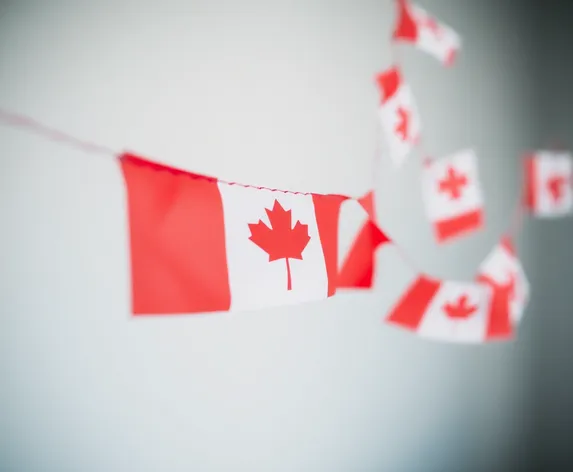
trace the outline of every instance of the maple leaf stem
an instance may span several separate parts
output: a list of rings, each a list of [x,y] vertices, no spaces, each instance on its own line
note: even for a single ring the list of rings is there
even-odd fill
[[[287,271],[287,290],[292,290],[291,272],[290,267],[289,258],[285,258]]]

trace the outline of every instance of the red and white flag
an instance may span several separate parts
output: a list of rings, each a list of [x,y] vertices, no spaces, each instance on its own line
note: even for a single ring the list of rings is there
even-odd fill
[[[420,336],[442,341],[466,343],[475,343],[484,342],[488,336],[487,328],[491,301],[491,289],[484,284],[449,281],[442,281],[423,276],[419,276],[407,290],[386,319],[387,322],[414,331]]]
[[[563,152],[538,151],[525,159],[525,184],[526,206],[536,217],[558,217],[573,213],[573,162],[570,154]]]
[[[341,204],[347,197],[332,195],[294,194],[230,184],[208,177],[166,167],[125,153],[120,160],[127,191],[130,237],[131,262],[132,312],[137,315],[247,310],[323,299],[335,294],[337,278],[338,221]]]
[[[492,337],[505,337],[511,334],[514,328],[520,321],[530,296],[530,286],[521,263],[516,253],[512,241],[506,236],[488,255],[479,267],[477,280],[491,286],[496,295],[498,305],[491,321],[490,331]]]
[[[381,94],[381,102],[379,111],[381,126],[386,138],[390,155],[396,165],[401,165],[420,139],[420,121],[419,116],[410,87],[404,82],[397,67],[392,67],[378,75],[376,80]]]
[[[473,150],[463,150],[452,155],[431,161],[424,167],[422,175],[422,189],[425,207],[428,218],[433,223],[437,240],[443,242],[468,232],[477,230],[483,226],[484,201],[478,175],[477,160]]]
[[[453,63],[455,58],[461,47],[461,38],[452,28],[438,21],[431,15],[422,8],[406,0],[398,0],[398,17],[395,29],[393,35],[394,40],[413,44],[421,50],[434,56],[444,64],[449,66]]]
[[[348,289],[370,289],[374,286],[375,270],[375,258],[376,252],[381,245],[390,241],[376,223],[376,217],[374,207],[374,194],[372,190],[358,200],[349,200],[343,203],[341,211],[340,222],[341,227],[350,227],[352,238],[350,242],[345,248],[340,240],[340,249],[342,254],[337,287]]]

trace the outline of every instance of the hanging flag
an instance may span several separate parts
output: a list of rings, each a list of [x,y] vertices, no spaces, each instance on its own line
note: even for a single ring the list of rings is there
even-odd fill
[[[419,116],[410,87],[403,82],[400,72],[397,67],[393,67],[377,75],[376,79],[381,95],[381,102],[379,110],[381,126],[387,140],[390,156],[397,165],[402,164],[408,155],[419,141],[420,137],[420,121]]]
[[[573,212],[573,162],[570,154],[565,152],[538,151],[525,159],[525,205],[536,217],[557,217],[569,215]]]
[[[496,308],[492,313],[492,317],[490,321],[490,337],[503,338],[509,336],[513,331],[513,327],[519,323],[529,299],[530,287],[521,263],[516,253],[512,242],[508,237],[504,237],[501,241],[488,255],[479,267],[477,280],[487,284],[493,289]]]
[[[450,27],[438,21],[422,8],[405,0],[398,0],[398,16],[397,21],[393,35],[394,40],[413,44],[421,50],[432,55],[446,65],[452,65],[461,47],[461,40],[458,34]]]
[[[347,197],[334,195],[296,194],[220,182],[216,179],[163,166],[129,154],[125,154],[119,159],[126,185],[129,218],[131,261],[132,311],[137,315],[246,310],[325,299],[335,293],[337,279],[338,225],[340,206]]]
[[[441,243],[469,232],[477,230],[483,226],[484,216],[484,205],[481,187],[478,176],[477,160],[473,150],[464,150],[448,156],[429,161],[422,171],[422,190],[426,212],[428,217],[433,224],[437,240]]]
[[[353,211],[358,204],[362,210],[356,222],[357,232],[343,258],[338,277],[337,288],[358,289],[370,289],[374,286],[375,264],[375,255],[377,250],[381,245],[390,241],[376,223],[376,218],[374,206],[374,192],[370,191],[357,201],[349,200],[343,204],[341,224],[345,223],[344,214],[344,206],[352,206]]]
[[[467,343],[478,343],[487,340],[487,329],[491,299],[491,289],[483,284],[449,281],[442,281],[423,276],[419,276],[407,290],[386,319],[387,322],[416,332],[419,336],[444,341]]]

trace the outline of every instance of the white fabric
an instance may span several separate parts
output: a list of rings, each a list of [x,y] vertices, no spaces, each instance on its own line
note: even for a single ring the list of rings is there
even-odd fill
[[[495,285],[506,286],[511,282],[511,277],[514,277],[515,287],[515,293],[513,298],[509,301],[510,318],[513,324],[518,324],[521,319],[530,294],[530,286],[520,261],[502,245],[498,244],[489,254],[479,267],[478,274],[489,277]]]
[[[412,150],[415,142],[420,133],[420,120],[418,111],[410,88],[407,84],[401,83],[395,94],[388,98],[380,107],[379,111],[382,128],[388,145],[388,149],[390,156],[396,165],[401,165]],[[409,119],[407,140],[403,140],[401,136],[396,132],[396,128],[399,123],[398,108],[403,107],[408,113]]]
[[[224,184],[218,184],[223,202],[229,282],[231,293],[231,310],[242,310],[297,303],[326,298],[328,290],[328,280],[321,242],[319,237],[312,196],[288,194]],[[299,221],[308,226],[308,233],[311,239],[302,253],[303,260],[289,259],[291,272],[292,290],[287,290],[287,271],[285,259],[269,262],[269,255],[249,239],[251,235],[248,223],[256,224],[260,220],[271,228],[265,209],[272,209],[276,198],[284,209],[292,211],[291,229]]]

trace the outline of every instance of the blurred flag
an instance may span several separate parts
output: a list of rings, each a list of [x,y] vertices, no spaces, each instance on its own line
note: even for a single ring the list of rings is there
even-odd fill
[[[420,336],[436,340],[463,343],[480,343],[488,339],[488,322],[490,315],[492,296],[491,289],[484,284],[450,281],[441,281],[422,275],[417,278],[390,312],[385,321],[416,332]]]
[[[519,323],[529,299],[530,293],[530,287],[521,263],[515,251],[514,245],[508,237],[504,237],[493,249],[479,266],[477,280],[490,286],[494,291],[494,302],[496,306],[490,321],[490,336],[498,338],[508,337],[513,331],[513,327]]]
[[[410,87],[404,83],[398,68],[394,66],[378,75],[376,79],[381,96],[381,102],[379,110],[381,125],[387,141],[390,155],[395,164],[399,165],[403,163],[408,155],[419,141],[420,135],[420,121],[419,116]]]
[[[558,217],[571,214],[573,210],[573,162],[570,154],[566,152],[537,151],[525,159],[525,205],[536,217]]]
[[[461,47],[461,40],[458,34],[451,28],[439,22],[432,16],[422,8],[405,0],[398,0],[398,17],[393,36],[394,40],[414,44],[421,50],[434,56],[444,64],[449,66],[453,64],[455,58]]]
[[[434,226],[436,237],[439,242],[444,242],[458,236],[482,228],[484,217],[484,205],[481,187],[478,176],[477,159],[473,150],[463,150],[451,155],[434,160],[430,160],[423,169],[422,178],[422,192],[427,215]]]

